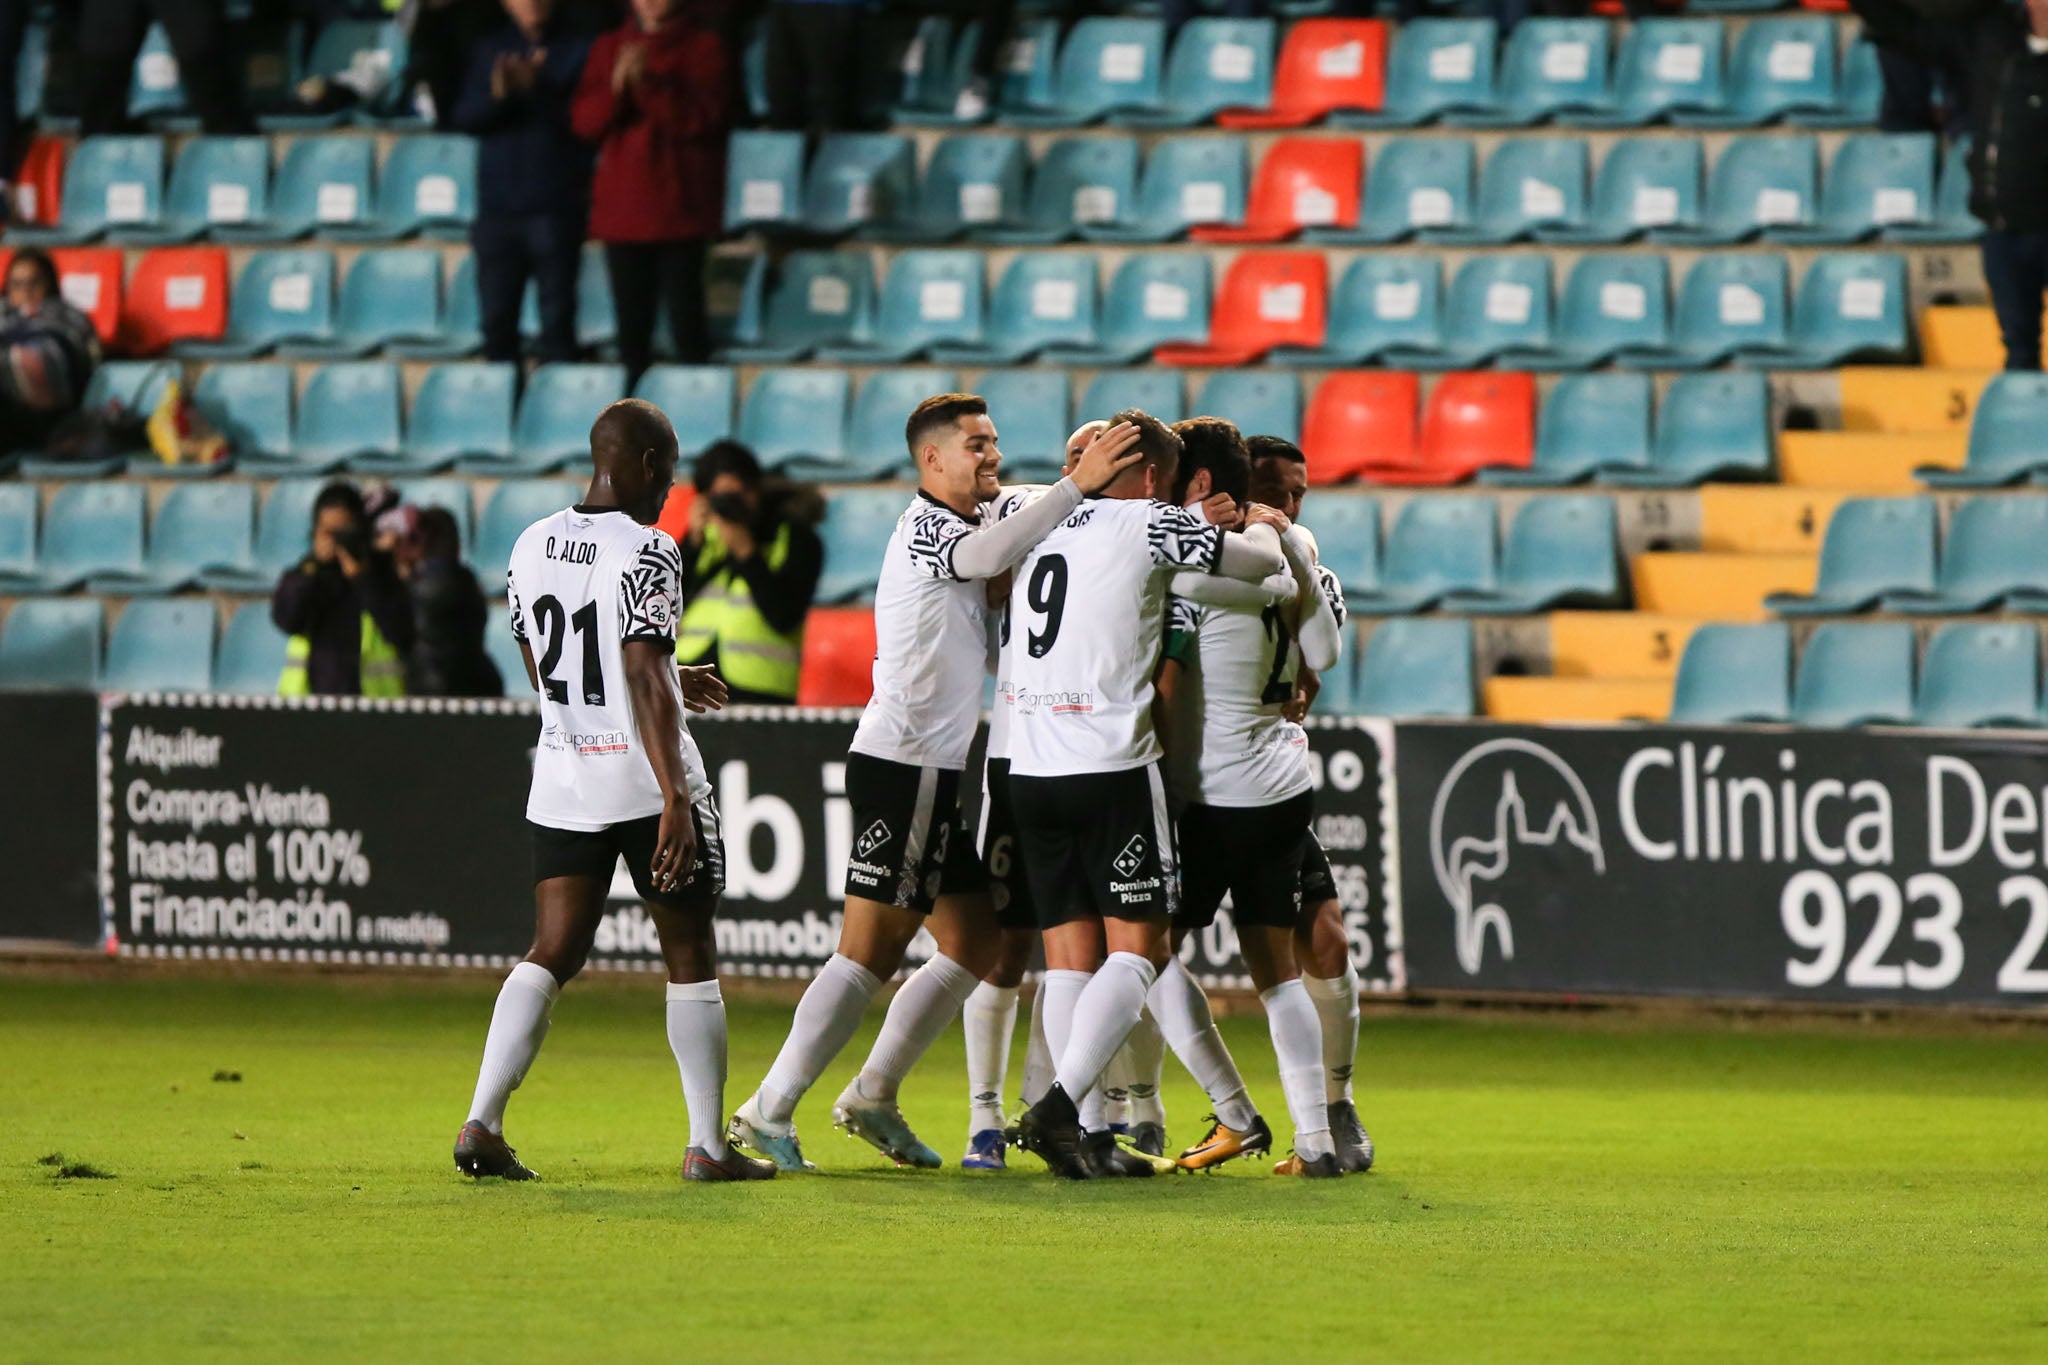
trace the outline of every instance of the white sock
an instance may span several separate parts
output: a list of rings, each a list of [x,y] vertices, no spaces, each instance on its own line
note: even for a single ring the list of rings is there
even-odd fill
[[[1320,1022],[1323,1058],[1326,1071],[1326,1101],[1330,1103],[1353,1100],[1353,1078],[1360,1026],[1359,985],[1355,970],[1347,963],[1343,976],[1326,979],[1305,975],[1301,978],[1315,1006]]]
[[[1059,969],[1046,971],[1041,984],[1040,1001],[1044,1018],[1044,1035],[1051,1056],[1056,1059],[1062,1055],[1070,1039],[1076,1006],[1091,977],[1091,973],[1072,970]],[[1081,1097],[1069,1090],[1069,1096],[1078,1104]],[[1047,1083],[1048,1090],[1053,1079],[1049,1077]]]
[[[1266,1012],[1283,1090],[1295,1130],[1295,1152],[1305,1160],[1332,1153],[1325,1087],[1321,1031],[1315,1007],[1300,979],[1280,983],[1260,995]]]
[[[1157,1022],[1147,1008],[1130,1035],[1120,1056],[1129,1058],[1130,1075],[1127,1084],[1129,1095],[1129,1122],[1134,1126],[1145,1123],[1165,1124],[1165,1114],[1159,1092],[1162,1076],[1165,1042]]]
[[[970,1096],[970,1136],[979,1131],[1004,1128],[1003,1092],[1017,1012],[1019,987],[998,987],[984,980],[975,987],[963,1008],[963,1028],[965,1035]]]
[[[724,1088],[727,1077],[728,1033],[720,983],[714,979],[695,983],[668,983],[666,994],[666,1026],[669,1043],[678,1065],[689,1121],[691,1147],[700,1148],[716,1162],[726,1159],[724,1135]]]
[[[852,1037],[871,998],[881,982],[863,966],[835,952],[806,989],[795,1012],[790,1032],[759,1091],[759,1113],[773,1126],[790,1123],[797,1103]]]
[[[1177,958],[1170,959],[1148,996],[1148,1004],[1167,1043],[1208,1096],[1220,1121],[1234,1130],[1243,1131],[1257,1118],[1257,1111],[1248,1100],[1245,1084],[1216,1028],[1205,994]]]
[[[1105,1125],[1129,1126],[1130,1088],[1134,1074],[1134,1063],[1128,1042],[1111,1057],[1097,1088],[1103,1097],[1102,1113]]]
[[[868,1102],[894,1103],[903,1078],[950,1023],[961,1014],[963,1005],[980,981],[973,973],[943,954],[936,954],[911,975],[892,999],[876,1042],[849,1090]]]
[[[1103,1132],[1109,1124],[1106,1115],[1106,1097],[1104,1087],[1098,1083],[1077,1101],[1078,1120],[1083,1130],[1089,1132]]]
[[[1065,1047],[1059,1050],[1056,1080],[1070,1096],[1082,1095],[1097,1084],[1109,1061],[1136,1025],[1157,972],[1149,961],[1135,953],[1113,952],[1093,975],[1074,1006],[1071,1032]]]
[[[468,1121],[481,1122],[493,1133],[502,1133],[503,1115],[510,1093],[520,1085],[547,1035],[551,1008],[561,989],[550,972],[537,964],[523,961],[514,966],[503,983],[493,1011]]]
[[[1054,1066],[1045,1027],[1046,974],[1041,974],[1034,996],[1028,1033],[1027,1049],[1021,1082],[1021,1100],[1027,1108],[1045,1095],[1052,1082]]]

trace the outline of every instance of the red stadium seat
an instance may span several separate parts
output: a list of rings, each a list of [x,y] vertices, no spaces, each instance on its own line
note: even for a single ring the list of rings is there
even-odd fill
[[[877,641],[873,612],[869,607],[815,607],[806,618],[797,704],[821,707],[863,706],[870,700]]]
[[[1270,108],[1262,110],[1224,110],[1215,121],[1228,128],[1291,128],[1317,122],[1336,109],[1378,111],[1383,104],[1388,30],[1381,20],[1310,19],[1297,22],[1287,34],[1277,61]]]
[[[64,143],[53,137],[38,137],[30,143],[16,179],[14,209],[18,222],[51,226],[59,220],[66,148]]]
[[[64,298],[91,318],[102,343],[112,344],[118,331],[123,297],[124,254],[120,248],[82,247],[52,250],[51,254],[59,272]]]
[[[1533,451],[1535,388],[1533,377],[1525,372],[1474,372],[1449,373],[1441,377],[1423,409],[1420,444],[1413,462],[1374,462],[1361,472],[1367,480],[1387,484],[1444,485],[1462,482],[1482,467],[1528,467]]]
[[[1305,227],[1355,227],[1359,211],[1363,163],[1363,143],[1355,137],[1342,139],[1315,137],[1288,137],[1273,143],[1258,166],[1243,223],[1191,227],[1190,239],[1207,242],[1273,242],[1289,238]]]
[[[696,497],[696,493],[685,472],[684,480],[673,485],[656,524],[657,528],[667,533],[680,545],[686,540],[689,528],[690,513]]]
[[[1413,372],[1356,370],[1332,372],[1312,394],[1303,422],[1301,446],[1307,458],[1307,477],[1312,485],[1336,484],[1357,475],[1369,464],[1411,464],[1416,460],[1419,380]]]
[[[224,332],[227,309],[228,254],[221,247],[161,248],[144,254],[125,293],[121,331],[123,348],[131,355],[156,355],[175,341],[191,339],[217,340]]]
[[[1212,314],[1207,344],[1162,346],[1155,351],[1155,359],[1162,364],[1230,367],[1250,363],[1277,345],[1319,346],[1324,339],[1326,319],[1327,265],[1323,254],[1298,252],[1246,252],[1230,262]]]

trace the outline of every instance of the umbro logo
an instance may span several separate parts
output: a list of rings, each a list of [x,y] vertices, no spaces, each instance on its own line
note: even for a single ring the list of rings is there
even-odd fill
[[[860,837],[855,846],[856,855],[864,859],[891,838],[891,832],[884,821],[876,819]]]
[[[1129,878],[1134,876],[1143,864],[1147,846],[1143,835],[1134,835],[1113,861],[1113,867],[1122,877]]]

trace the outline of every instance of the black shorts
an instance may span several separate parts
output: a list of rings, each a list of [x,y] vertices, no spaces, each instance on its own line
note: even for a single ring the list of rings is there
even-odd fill
[[[1017,824],[1018,844],[1043,929],[1089,915],[1130,920],[1168,918],[1179,900],[1173,831],[1157,763],[1126,771],[1047,777],[1010,775],[1010,794]]]
[[[566,830],[530,822],[535,883],[570,876],[601,878],[609,883],[619,859],[623,857],[636,890],[643,900],[668,908],[688,908],[716,901],[724,890],[725,860],[718,809],[709,793],[692,804],[692,817],[697,838],[695,856],[689,874],[675,890],[661,893],[652,886],[652,862],[658,842],[660,815],[654,814],[593,831]]]
[[[1234,924],[1291,928],[1297,923],[1303,899],[1303,873],[1308,846],[1314,843],[1310,825],[1313,808],[1313,793],[1305,792],[1269,806],[1232,807],[1192,804],[1182,812],[1178,831],[1183,851],[1181,907],[1174,924],[1177,929],[1196,930],[1211,925],[1226,891],[1231,896]]]
[[[1036,930],[1039,926],[1033,895],[1017,846],[1015,817],[1010,794],[1009,761],[1003,757],[986,760],[980,817],[979,846],[999,927],[1006,930]]]
[[[845,765],[845,788],[852,812],[853,843],[844,876],[847,894],[928,914],[939,896],[984,892],[989,887],[982,863],[964,827],[958,804],[960,772],[903,764],[853,752]]]
[[[1300,871],[1301,906],[1311,909],[1327,901],[1339,899],[1329,859],[1312,831],[1306,843]]]

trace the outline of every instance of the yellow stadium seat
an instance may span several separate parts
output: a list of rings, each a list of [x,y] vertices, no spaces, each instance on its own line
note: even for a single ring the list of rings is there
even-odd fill
[[[1858,493],[1911,493],[1921,491],[1913,469],[1930,464],[1956,469],[1965,462],[1967,431],[1898,434],[1856,431],[1785,431],[1778,436],[1779,474],[1784,485],[1809,489],[1825,488]]]
[[[1637,555],[1632,564],[1636,604],[1645,611],[1705,617],[1723,621],[1759,621],[1771,619],[1762,602],[1769,594],[1782,591],[1811,592],[1817,572],[1817,555],[1654,552]]]
[[[1559,677],[1592,678],[1673,678],[1691,632],[1706,621],[1696,618],[1637,612],[1560,611],[1548,617],[1552,675]]]
[[[1843,429],[1860,432],[1966,432],[1978,397],[1995,370],[1851,366],[1838,372]]]
[[[1701,548],[1716,552],[1817,554],[1836,505],[1848,494],[1841,489],[1755,485],[1706,485],[1700,490]]]
[[[2005,362],[2004,351],[1992,308],[1986,306],[1936,306],[1925,309],[1921,315],[1921,343],[1924,363],[1931,368],[2002,369]]]
[[[1558,722],[1594,723],[1639,720],[1661,721],[1668,715],[1673,684],[1670,679],[1647,678],[1599,679],[1543,677],[1494,677],[1483,684],[1484,713],[1496,720],[1527,723]]]

